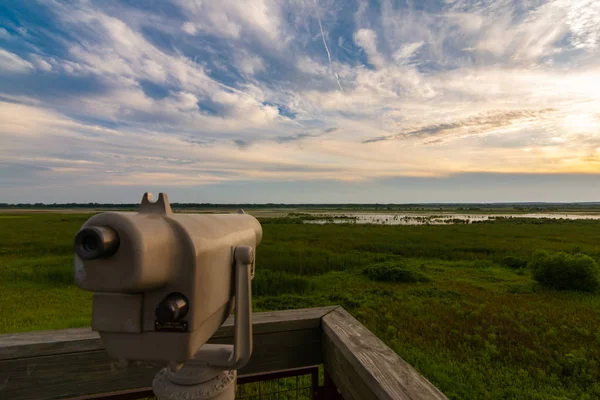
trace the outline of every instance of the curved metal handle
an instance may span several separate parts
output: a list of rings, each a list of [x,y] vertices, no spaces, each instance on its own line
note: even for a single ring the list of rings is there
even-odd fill
[[[252,313],[251,290],[251,282],[252,276],[251,271],[254,265],[254,251],[252,247],[246,246],[239,246],[234,249],[235,269],[235,304],[234,327],[234,345],[222,345],[206,344],[201,347],[194,357],[194,360],[206,361],[209,366],[230,369],[240,369],[246,365],[249,360],[252,353],[253,346],[252,337]]]

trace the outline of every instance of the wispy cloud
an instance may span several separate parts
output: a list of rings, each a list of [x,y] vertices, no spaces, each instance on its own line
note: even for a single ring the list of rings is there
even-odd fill
[[[34,66],[29,62],[23,59],[17,55],[6,50],[0,49],[0,70],[10,73],[27,73],[34,69]]]
[[[496,129],[529,122],[539,123],[544,116],[557,110],[550,108],[538,110],[519,110],[488,112],[488,113],[448,123],[443,123],[423,126],[397,135],[392,135],[367,139],[362,143],[371,143],[386,140],[395,140],[412,137],[423,138],[435,138],[435,141],[428,141],[428,143],[441,143],[444,139],[435,137],[459,136],[463,137],[480,134],[485,134],[492,133]]]

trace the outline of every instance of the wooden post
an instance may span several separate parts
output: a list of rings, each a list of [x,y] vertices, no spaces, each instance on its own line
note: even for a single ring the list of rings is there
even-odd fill
[[[447,400],[446,396],[433,385],[347,312],[343,308],[339,307],[323,317],[322,324],[323,335],[322,342],[325,368],[345,400],[379,399],[384,400]]]
[[[331,378],[327,371],[325,369],[324,378],[324,383],[322,400],[344,400],[342,396],[339,392],[334,382]]]

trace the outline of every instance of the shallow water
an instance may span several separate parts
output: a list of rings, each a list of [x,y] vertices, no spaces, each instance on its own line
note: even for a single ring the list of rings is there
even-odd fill
[[[391,225],[436,225],[459,224],[468,224],[474,222],[485,221],[498,218],[526,218],[539,219],[543,218],[576,220],[585,219],[589,219],[596,220],[600,219],[600,215],[588,214],[556,213],[503,214],[476,214],[472,215],[464,214],[381,214],[356,213],[330,215],[328,214],[313,215],[313,217],[322,217],[322,219],[303,220],[304,223],[313,224],[325,224],[329,223],[340,224],[368,224]]]

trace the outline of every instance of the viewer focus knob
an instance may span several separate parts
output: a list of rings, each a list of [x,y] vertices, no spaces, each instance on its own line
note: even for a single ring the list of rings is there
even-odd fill
[[[163,323],[172,322],[176,322],[185,317],[189,309],[188,300],[182,294],[174,293],[166,297],[157,307],[155,312],[157,321]]]

